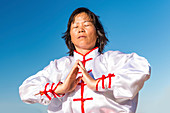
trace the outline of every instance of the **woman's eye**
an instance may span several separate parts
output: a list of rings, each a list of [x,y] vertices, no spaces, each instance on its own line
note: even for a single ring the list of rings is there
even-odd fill
[[[78,28],[78,26],[73,26],[73,28]]]
[[[85,24],[87,25],[83,25],[86,27],[91,26],[89,24]]]

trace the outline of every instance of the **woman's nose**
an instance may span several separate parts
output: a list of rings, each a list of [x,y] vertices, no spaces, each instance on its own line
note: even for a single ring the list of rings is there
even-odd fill
[[[79,33],[84,32],[85,32],[84,28],[81,27],[79,30]]]

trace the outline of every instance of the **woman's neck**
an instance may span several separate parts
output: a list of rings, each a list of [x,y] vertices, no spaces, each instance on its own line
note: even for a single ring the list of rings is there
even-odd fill
[[[91,50],[81,49],[76,49],[76,51],[82,54],[83,55],[84,55],[90,51]]]

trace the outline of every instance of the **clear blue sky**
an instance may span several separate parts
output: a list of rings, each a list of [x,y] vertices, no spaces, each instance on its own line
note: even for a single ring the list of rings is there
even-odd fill
[[[74,9],[84,6],[88,8],[98,15],[99,15],[108,37],[110,41],[104,50],[118,50],[127,53],[135,52],[138,54],[147,58],[151,65],[152,69],[151,77],[145,84],[143,88],[140,92],[138,108],[136,113],[166,113],[169,111],[170,79],[170,6],[170,0],[48,0],[0,0],[0,74],[0,103],[1,113],[46,113],[46,106],[36,104],[32,105],[28,105],[22,102],[19,97],[18,88],[26,78],[34,74],[48,65],[50,61],[65,56],[68,50],[63,39],[61,39],[62,33],[65,32],[68,19]]]

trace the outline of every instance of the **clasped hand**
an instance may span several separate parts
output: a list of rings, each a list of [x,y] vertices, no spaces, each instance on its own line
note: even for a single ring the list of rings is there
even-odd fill
[[[60,94],[58,95],[63,94],[70,92],[72,92],[76,87],[81,80],[82,80],[88,85],[86,86],[93,90],[96,90],[96,86],[97,80],[94,80],[88,73],[84,66],[80,60],[77,60],[73,66],[70,72],[64,82],[64,83],[59,85],[55,91],[55,93]],[[77,77],[79,70],[80,70],[83,76],[81,76],[77,78]],[[43,91],[40,91],[40,93],[34,95],[38,95],[43,93]]]
[[[80,60],[77,60],[72,68],[72,69],[65,80],[64,83],[59,85],[55,91],[55,93],[60,94],[69,93],[67,92],[72,92],[76,87],[78,83],[82,80],[88,85],[86,86],[93,90],[97,89],[96,88],[96,86],[97,80],[94,80],[88,73],[84,66]],[[83,76],[77,78],[77,77],[79,70],[80,70]]]

